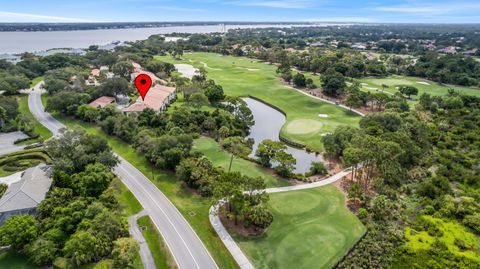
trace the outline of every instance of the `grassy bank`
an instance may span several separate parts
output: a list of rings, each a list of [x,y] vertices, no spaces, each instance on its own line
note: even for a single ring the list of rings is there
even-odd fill
[[[39,135],[39,139],[38,137],[35,141],[28,141],[31,143],[40,141],[44,141],[52,136],[52,133],[45,127],[37,121],[35,119],[31,113],[28,106],[28,95],[21,95],[18,102],[19,104],[19,113],[26,115],[31,118],[34,119],[34,129],[35,133]]]
[[[177,268],[177,267],[173,258],[170,254],[168,248],[163,240],[161,235],[151,220],[148,216],[144,216],[139,218],[137,222],[139,226],[146,228],[142,232],[143,236],[144,236],[150,250],[151,250],[154,260],[157,269],[168,269]]]
[[[16,253],[11,251],[6,252],[0,253],[0,268],[24,269],[37,269],[41,268],[34,265],[28,262],[27,261],[27,257],[21,254]]]
[[[143,208],[137,200],[133,195],[127,188],[118,178],[111,182],[111,186],[115,191],[115,196],[118,201],[121,208],[122,208],[123,214],[126,218],[141,211]],[[144,269],[139,252],[134,259],[133,268],[138,269]]]
[[[269,206],[274,216],[274,221],[263,236],[255,238],[245,238],[238,235],[234,235],[235,240],[249,257],[256,268],[330,268],[345,255],[365,231],[365,227],[344,205],[344,198],[342,193],[332,185],[318,188],[298,191],[270,194]]]
[[[203,62],[207,64],[208,77],[214,80],[223,87],[226,94],[232,96],[253,96],[279,108],[287,114],[287,121],[281,131],[282,135],[295,142],[301,143],[316,151],[321,151],[323,147],[320,136],[324,133],[331,132],[339,125],[357,125],[360,117],[353,113],[334,105],[323,102],[304,95],[282,84],[276,76],[276,66],[262,63],[243,57],[223,56],[211,53],[185,53],[183,61],[177,61],[169,56],[158,56],[156,59],[173,63],[182,63],[191,64],[197,68],[204,67]],[[327,114],[328,118],[320,118],[318,114]]]
[[[38,76],[40,77],[37,77],[31,80],[30,87],[33,87],[45,78],[42,76]]]
[[[238,171],[248,176],[253,177],[263,177],[268,187],[284,186],[289,185],[288,181],[277,177],[273,175],[271,171],[261,167],[255,163],[245,160],[241,158],[235,158],[232,165],[232,171]],[[215,166],[221,166],[224,170],[228,170],[229,165],[230,161],[230,154],[222,150],[219,145],[214,139],[205,137],[198,138],[194,142],[194,149],[202,152],[208,159],[212,161]]]

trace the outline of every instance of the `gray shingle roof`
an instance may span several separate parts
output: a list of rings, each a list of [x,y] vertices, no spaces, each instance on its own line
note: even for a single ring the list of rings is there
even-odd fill
[[[50,167],[44,164],[41,164],[35,167],[27,169],[22,176],[21,180],[10,185],[0,201],[0,213],[16,210],[26,209],[35,207],[45,198],[46,194],[49,190],[53,180],[50,177]]]

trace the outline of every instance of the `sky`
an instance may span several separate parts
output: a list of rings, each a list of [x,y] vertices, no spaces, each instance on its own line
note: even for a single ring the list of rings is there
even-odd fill
[[[230,0],[223,1],[213,0],[40,0],[0,0],[0,22],[96,22],[171,21],[307,21],[330,22],[353,22],[376,23],[386,22],[409,23],[480,23],[480,1],[465,0],[451,1],[440,0],[436,1],[401,0],[392,1],[388,0]]]

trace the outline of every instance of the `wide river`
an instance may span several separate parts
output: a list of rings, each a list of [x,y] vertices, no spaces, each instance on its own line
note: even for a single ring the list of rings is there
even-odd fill
[[[222,29],[221,25],[200,25],[198,26],[173,26],[149,28],[110,29],[94,30],[55,31],[23,32],[0,32],[0,54],[6,53],[9,54],[27,52],[36,52],[43,51],[54,48],[86,48],[91,45],[104,45],[116,41],[132,41],[145,39],[154,34],[189,33],[205,33],[220,32]],[[293,25],[268,25],[227,25],[225,29],[246,28],[288,27]]]
[[[279,136],[280,130],[286,121],[285,115],[273,108],[261,102],[251,98],[241,98],[246,102],[254,117],[255,123],[251,128],[248,138],[252,138],[256,141],[253,147],[252,155],[258,147],[259,143],[266,139],[277,141],[279,141]],[[312,162],[321,160],[320,156],[314,153],[310,153],[304,150],[287,146],[287,152],[291,154],[297,161],[296,167],[294,171],[296,173],[304,173],[309,171]]]

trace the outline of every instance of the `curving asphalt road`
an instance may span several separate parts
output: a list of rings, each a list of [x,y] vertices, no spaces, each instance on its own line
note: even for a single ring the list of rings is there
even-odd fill
[[[208,251],[191,227],[182,215],[168,199],[150,180],[131,164],[119,155],[120,162],[114,172],[122,181],[134,195],[148,214],[163,237],[172,254],[177,264],[180,269],[217,269],[218,267]],[[41,95],[42,91],[41,86],[43,82],[38,83],[40,84],[35,85],[34,90],[30,92],[28,101],[31,112],[38,121],[52,132],[56,137],[60,134],[59,130],[66,127],[44,111],[41,101]]]

